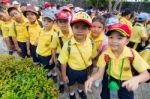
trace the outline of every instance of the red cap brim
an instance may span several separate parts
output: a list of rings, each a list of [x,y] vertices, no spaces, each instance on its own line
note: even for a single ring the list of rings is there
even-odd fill
[[[78,22],[85,22],[86,23],[91,27],[94,25],[88,21],[84,19],[79,19],[71,21],[70,25],[71,23],[71,25]]]

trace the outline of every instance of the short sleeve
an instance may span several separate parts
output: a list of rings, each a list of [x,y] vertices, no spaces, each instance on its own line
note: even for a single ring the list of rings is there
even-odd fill
[[[67,45],[68,46],[66,42],[62,49],[59,55],[58,59],[61,64],[66,65],[68,61],[68,52],[67,47],[68,49]]]
[[[148,69],[149,67],[149,66],[143,58],[134,50],[133,49],[134,53],[134,57],[133,64],[132,64],[135,69],[140,73]]]
[[[52,48],[56,49],[58,45],[58,36],[56,32],[54,32],[52,36],[51,48]]]
[[[106,64],[105,59],[105,54],[103,52],[99,57],[97,63],[97,67],[100,67],[105,68]]]

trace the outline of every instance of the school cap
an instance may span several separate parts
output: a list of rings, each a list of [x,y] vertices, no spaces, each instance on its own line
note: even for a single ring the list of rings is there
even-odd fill
[[[79,12],[84,11],[84,9],[79,7],[75,7],[74,11],[75,13]]]
[[[93,26],[91,17],[85,12],[80,12],[76,13],[73,17],[71,21],[71,25],[78,22],[84,22],[90,26],[91,28]]]
[[[71,13],[72,13],[70,8],[66,6],[64,6],[59,10],[61,11],[65,11]]]
[[[20,3],[17,1],[13,1],[12,4],[15,5]]]
[[[56,18],[59,19],[64,19],[69,20],[70,15],[68,15],[70,14],[64,11],[60,11],[56,14]]]
[[[123,35],[130,38],[131,34],[131,31],[129,27],[125,24],[122,24],[119,23],[111,25],[108,27],[108,32],[105,34],[107,35],[112,31],[114,30],[117,31]]]
[[[42,15],[43,18],[47,18],[46,17],[54,21],[55,20],[56,20],[55,14],[59,11],[58,10],[50,9],[45,9],[45,10]]]
[[[23,14],[26,18],[26,14],[27,12],[31,12],[34,13],[39,19],[39,15],[37,11],[36,12],[36,7],[32,5],[28,5],[26,8],[26,9],[23,13]]]
[[[47,8],[51,6],[51,3],[47,2],[44,2],[44,8]]]
[[[137,16],[136,20],[139,21],[145,21],[149,19],[149,17],[148,13],[141,13]]]
[[[10,6],[7,10],[7,11],[9,15],[12,10],[17,10],[19,13],[19,11],[16,7],[12,6]]]
[[[119,19],[115,17],[110,17],[112,18],[108,18],[105,22],[105,26],[109,26],[114,24],[119,23]]]

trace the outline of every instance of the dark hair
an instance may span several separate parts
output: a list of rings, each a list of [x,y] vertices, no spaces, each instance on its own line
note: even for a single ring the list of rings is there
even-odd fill
[[[8,8],[7,12],[8,10],[8,14],[11,14],[9,13],[13,10],[15,10],[19,12],[19,10],[17,8],[14,7]]]
[[[91,28],[90,27],[87,23],[86,23],[82,21],[81,21],[71,24],[71,27],[80,22],[83,22],[85,27]]]
[[[97,16],[93,18],[92,21],[93,22],[97,21],[104,25],[105,25],[105,18],[102,16]]]
[[[122,10],[121,16],[126,16],[132,13],[130,9],[128,8],[124,8],[126,9]]]
[[[119,36],[125,37],[127,36],[122,35],[119,31],[115,30],[110,30],[112,31],[109,31],[105,34],[108,36],[110,36],[112,33],[117,32],[119,32],[117,33],[121,35]]]

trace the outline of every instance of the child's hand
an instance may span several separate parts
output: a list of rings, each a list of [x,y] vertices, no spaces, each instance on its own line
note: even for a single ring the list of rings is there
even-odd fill
[[[53,63],[53,59],[51,58],[49,62],[49,65],[52,65]]]
[[[85,90],[87,94],[88,90],[90,92],[92,92],[91,87],[93,82],[93,78],[88,79],[85,83]]]
[[[62,77],[65,84],[69,83],[69,80],[67,76],[66,75]]]
[[[27,50],[27,54],[30,56],[31,55],[30,50]]]
[[[129,91],[135,91],[138,87],[139,85],[139,81],[137,77],[135,77],[131,78],[131,79],[124,82],[123,81],[122,87],[127,87],[125,88]]]
[[[18,46],[16,49],[18,53],[21,53],[22,52],[20,48]]]

